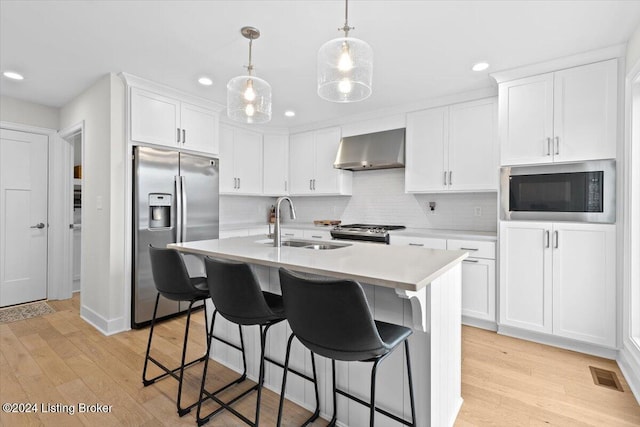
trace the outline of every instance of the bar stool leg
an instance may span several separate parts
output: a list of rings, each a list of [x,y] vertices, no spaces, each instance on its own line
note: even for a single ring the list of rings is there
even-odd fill
[[[200,423],[201,418],[200,417],[203,398],[205,387],[206,376],[208,368],[209,357],[207,357],[204,364],[199,397],[196,414],[196,418],[198,422],[198,425],[202,425]],[[214,312],[208,334],[208,343],[207,347],[210,349],[211,347],[213,336],[214,327],[217,314],[217,310],[214,310]]]
[[[142,378],[143,384],[145,387],[153,383],[156,380],[147,380],[146,375],[148,364],[151,345],[155,322],[159,301],[160,295],[158,292],[156,299],[153,314],[151,322],[149,337],[146,352]]]
[[[284,399],[286,388],[286,384],[290,354],[291,345],[295,334],[291,333],[287,343],[285,359],[283,371],[283,375],[282,382],[279,405],[278,415],[276,427],[280,427],[282,418]]]
[[[332,359],[332,381],[333,387],[332,385],[333,399],[333,415],[328,425],[328,427],[333,427],[336,425],[338,408],[337,407],[337,388],[335,370],[335,360]]]
[[[259,425],[259,419],[261,403],[261,397],[264,380],[265,362],[265,358],[266,336],[268,330],[271,325],[266,325],[264,328],[261,324],[260,328],[261,334],[261,351],[260,360],[259,377],[258,379],[257,390],[256,411],[254,425],[257,426]]]
[[[310,351],[312,366],[313,377],[314,387],[316,402],[316,408],[314,412],[310,418],[301,425],[304,427],[316,420],[319,416],[320,412],[319,406],[320,404],[319,399],[319,395],[317,379],[315,360],[315,354]]]
[[[383,359],[376,359],[373,364],[371,376],[371,380],[370,413],[370,427],[374,427],[375,409],[375,403],[376,383],[376,379],[377,369],[379,362]]]
[[[179,378],[179,382],[177,400],[177,407],[178,415],[181,417],[188,413],[191,409],[190,407],[186,408],[181,408],[181,399],[183,383],[184,376],[184,372],[188,340],[188,336],[190,325],[190,318],[194,301],[191,301],[188,307],[183,346],[180,369]]]
[[[408,338],[404,341],[405,348],[405,352],[407,365],[408,385],[409,386],[410,402],[412,417],[412,421],[411,425],[415,427],[416,421],[416,413],[415,406],[413,385],[411,368],[410,357],[410,352],[409,347]]]

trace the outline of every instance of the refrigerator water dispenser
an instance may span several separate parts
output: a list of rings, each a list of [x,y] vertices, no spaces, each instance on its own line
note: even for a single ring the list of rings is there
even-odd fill
[[[171,216],[172,196],[171,194],[157,193],[149,193],[149,229],[163,229],[171,227]]]

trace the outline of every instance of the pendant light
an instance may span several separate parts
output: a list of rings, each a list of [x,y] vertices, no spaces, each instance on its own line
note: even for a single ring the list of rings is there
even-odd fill
[[[272,107],[271,94],[271,86],[264,80],[253,75],[252,54],[252,41],[260,37],[260,32],[257,28],[247,26],[241,29],[241,33],[245,38],[249,39],[249,63],[247,67],[247,75],[243,75],[232,78],[227,85],[227,113],[228,117],[236,121],[247,123],[265,123],[271,121],[271,111]]]
[[[345,22],[343,27],[337,30],[344,31],[344,36],[329,41],[322,45],[318,52],[317,63],[318,95],[325,100],[342,103],[356,102],[366,99],[371,95],[372,89],[373,51],[369,44],[363,41],[349,36],[349,31],[355,28],[348,25],[348,0],[345,0]]]

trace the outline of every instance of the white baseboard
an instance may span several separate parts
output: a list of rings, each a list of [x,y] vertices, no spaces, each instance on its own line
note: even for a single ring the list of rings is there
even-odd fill
[[[503,325],[499,325],[497,332],[500,334],[552,346],[587,354],[614,360],[616,360],[618,355],[618,350],[565,338],[541,333],[528,331],[518,328]]]
[[[619,352],[617,360],[619,366],[626,380],[629,385],[634,396],[640,405],[640,349],[632,343],[625,342],[625,344]]]
[[[464,315],[462,315],[462,324],[465,325],[479,328],[492,331],[497,331],[497,325],[495,321],[491,321],[480,319],[475,318]]]
[[[80,311],[80,317],[93,326],[103,334],[107,336],[113,335],[117,333],[129,330],[125,323],[124,317],[109,320],[100,315],[86,306],[81,306]]]

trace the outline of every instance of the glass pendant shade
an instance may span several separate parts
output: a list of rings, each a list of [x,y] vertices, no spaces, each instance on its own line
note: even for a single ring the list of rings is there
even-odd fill
[[[318,95],[325,100],[342,103],[361,101],[369,97],[372,92],[373,50],[369,44],[361,40],[350,37],[340,37],[327,42],[320,47],[317,58]]]
[[[255,76],[247,75],[233,77],[227,84],[227,113],[228,117],[236,121],[247,123],[265,123],[271,120],[271,111],[272,101],[271,86],[264,80]]]

